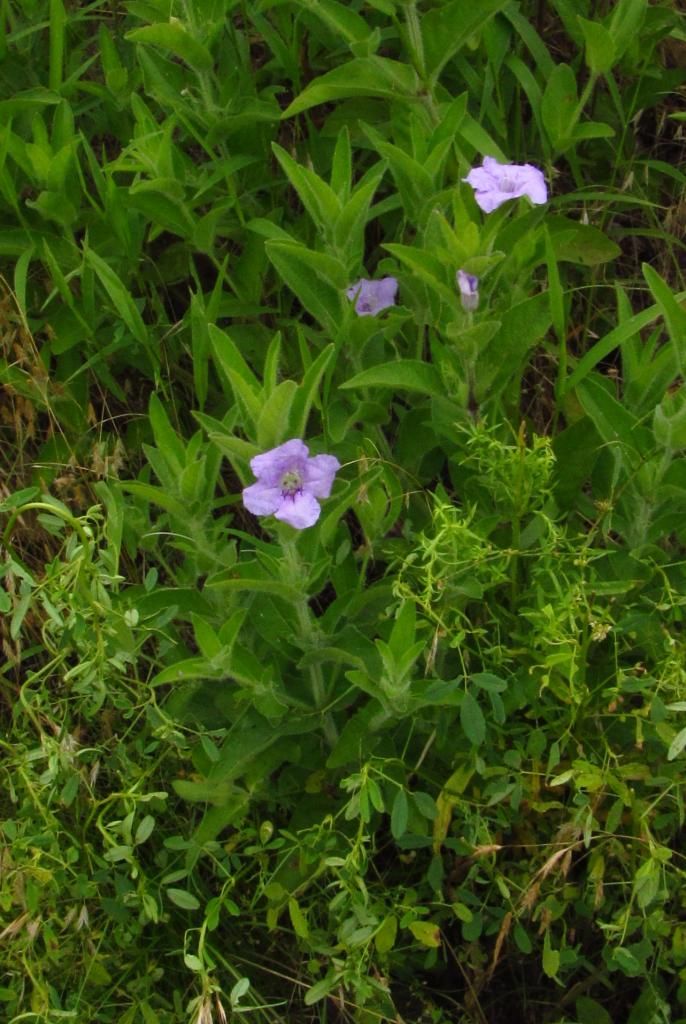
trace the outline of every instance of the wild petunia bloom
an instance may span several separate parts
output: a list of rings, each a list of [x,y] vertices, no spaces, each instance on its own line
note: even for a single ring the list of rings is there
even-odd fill
[[[395,304],[395,300],[398,289],[398,282],[395,277],[389,276],[376,281],[367,279],[360,279],[346,290],[346,296],[351,300],[355,299],[355,311],[360,316],[375,315],[382,310]]]
[[[299,530],[313,525],[319,517],[321,509],[317,499],[327,498],[330,494],[335,476],[341,465],[335,456],[324,454],[309,457],[309,448],[301,439],[292,439],[267,452],[254,457],[250,462],[251,468],[258,481],[242,491],[243,504],[251,512],[258,516],[272,515]]]
[[[471,312],[477,309],[479,302],[479,278],[460,269],[456,274],[456,280],[460,295],[462,306],[465,311]]]
[[[539,169],[529,164],[518,165],[512,164],[502,164],[492,157],[484,157],[481,167],[473,168],[464,180],[474,188],[476,202],[484,212],[490,213],[508,200],[527,195],[535,205],[547,203],[547,188],[543,174]]]

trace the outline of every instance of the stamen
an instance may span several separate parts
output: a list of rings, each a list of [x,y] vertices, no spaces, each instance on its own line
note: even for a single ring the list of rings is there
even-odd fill
[[[281,482],[281,488],[283,496],[294,497],[302,488],[302,476],[297,470],[288,470],[283,476]]]

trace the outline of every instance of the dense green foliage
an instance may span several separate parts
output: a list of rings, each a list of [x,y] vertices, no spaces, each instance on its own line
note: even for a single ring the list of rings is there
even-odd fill
[[[0,1007],[11,1024],[211,1024],[243,1013],[261,1021],[585,1024],[686,1022],[686,922],[683,766],[686,747],[686,525],[686,285],[683,279],[686,168],[679,91],[686,78],[686,25],[670,0],[148,0],[0,0],[0,363],[2,630],[0,864]],[[254,481],[249,460],[293,437],[342,463],[317,524],[303,531],[245,510],[240,491]],[[551,195],[545,205],[518,198],[484,214],[464,178],[486,156],[542,169]],[[358,280],[395,276],[399,301],[376,315],[358,316],[345,291]],[[479,277],[479,308],[464,310],[456,270]]]

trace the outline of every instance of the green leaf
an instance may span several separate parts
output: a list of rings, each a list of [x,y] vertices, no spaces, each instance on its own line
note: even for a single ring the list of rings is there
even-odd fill
[[[654,305],[631,317],[610,332],[593,346],[579,361],[575,369],[568,379],[564,388],[564,393],[568,393],[572,389],[591,372],[598,362],[606,358],[611,352],[639,334],[642,330],[656,320],[660,314],[659,306]],[[674,296],[678,303],[686,300],[686,292],[682,292]]]
[[[265,248],[268,256],[282,278],[307,311],[313,315],[331,336],[335,337],[344,318],[343,297],[347,282],[345,270],[339,262],[322,253],[315,252],[298,243],[271,240],[266,243]]]
[[[321,979],[309,988],[305,993],[304,998],[304,1002],[306,1006],[311,1006],[322,999],[340,983],[340,977],[334,970],[330,970],[325,977]]]
[[[165,411],[156,393],[152,392],[149,403],[149,415],[156,444],[161,453],[171,468],[180,474],[185,464],[185,447],[173,429]]]
[[[118,485],[124,490],[146,501],[159,506],[180,519],[187,519],[188,509],[176,498],[172,496],[164,489],[139,481],[119,481]]]
[[[631,44],[639,37],[641,27],[645,17],[648,6],[648,0],[621,0],[613,5],[612,14],[608,30],[614,44],[616,59],[620,58]]]
[[[196,643],[203,657],[210,661],[220,656],[223,646],[219,638],[214,630],[206,620],[198,614],[192,613],[191,618]]]
[[[528,353],[545,335],[551,324],[551,309],[547,292],[543,292],[514,305],[504,313],[500,327],[482,353],[478,355],[475,378],[475,391],[477,400],[482,401],[495,393],[517,374]]]
[[[304,596],[303,592],[287,584],[277,580],[245,578],[236,577],[233,569],[220,571],[207,579],[206,587],[212,589],[220,589],[232,592],[264,593],[279,597],[291,603],[298,603],[302,601]]]
[[[572,141],[576,142],[588,139],[605,138],[613,138],[616,134],[614,129],[608,124],[604,122],[584,121],[583,123],[575,125],[572,134]]]
[[[256,429],[258,446],[263,449],[268,449],[274,447],[283,441],[288,431],[290,411],[299,386],[292,380],[285,380],[278,385],[264,403],[257,421]]]
[[[146,328],[135,304],[128,291],[118,276],[106,262],[96,253],[91,249],[86,249],[84,253],[85,261],[94,271],[107,292],[114,306],[132,335],[142,344],[147,347],[149,342]]]
[[[232,1008],[236,1008],[243,997],[248,991],[251,983],[248,977],[241,977],[232,988],[229,997]]]
[[[435,255],[425,249],[396,243],[386,243],[383,247],[393,256],[406,265],[412,272],[423,280],[449,305],[459,309],[457,293],[454,287],[447,285],[444,279],[445,269],[443,262]]]
[[[471,693],[466,692],[460,706],[460,719],[463,730],[466,736],[474,746],[480,746],[484,741],[486,733],[486,725],[484,717],[480,707],[477,701]]]
[[[396,102],[402,99],[417,99],[419,83],[416,73],[406,64],[383,57],[371,56],[356,59],[338,67],[314,80],[289,106],[283,114],[284,118],[292,117],[314,106],[334,100],[357,96],[384,98]]]
[[[292,896],[288,902],[288,907],[291,923],[295,932],[298,937],[305,939],[309,938],[309,926],[297,900]]]
[[[639,451],[641,447],[642,432],[636,418],[623,403],[617,400],[597,378],[589,377],[578,386],[577,395],[583,408],[590,417],[604,442],[608,444],[620,442],[627,451]]]
[[[552,948],[549,929],[547,929],[544,936],[544,946],[542,960],[543,973],[550,978],[555,978],[559,972],[560,962],[560,952]]]
[[[277,143],[272,143],[272,150],[304,206],[319,229],[326,232],[336,220],[341,211],[341,204],[334,190],[312,170],[298,164]]]
[[[428,948],[438,948],[441,942],[440,929],[438,925],[428,921],[418,920],[409,923],[409,929],[420,944]]]
[[[307,428],[307,424],[312,406],[315,401],[321,380],[335,357],[336,349],[333,343],[325,347],[314,362],[310,365],[299,386],[291,407],[290,428],[290,434],[294,437],[305,437]]]
[[[670,745],[667,755],[667,760],[670,761],[674,760],[683,751],[686,746],[686,726],[675,736]]]
[[[334,226],[333,237],[336,246],[347,254],[347,258],[351,264],[361,260],[364,243],[364,231],[369,218],[369,208],[373,197],[383,176],[384,172],[383,168],[365,183],[359,186],[343,208]]]
[[[546,222],[555,256],[558,261],[572,262],[587,266],[594,266],[611,260],[621,255],[621,248],[602,231],[594,226],[575,222],[567,217],[548,217]]]
[[[326,762],[327,768],[336,769],[348,764],[357,762],[362,755],[368,752],[373,744],[373,721],[380,711],[379,704],[375,701],[371,701],[364,705],[347,720],[342,729],[337,743]]]
[[[369,23],[355,11],[336,0],[297,0],[300,6],[318,16],[335,34],[345,39],[348,44],[365,41],[371,34]]]
[[[38,113],[37,108],[55,105],[64,101],[58,93],[42,88],[37,88],[15,93],[11,98],[0,100],[0,118],[5,125],[14,114]]]
[[[352,154],[349,127],[345,124],[339,132],[334,151],[332,162],[330,184],[342,203],[346,202],[350,196],[353,178],[352,171]]]
[[[421,791],[414,791],[411,795],[419,813],[428,820],[432,821],[436,819],[438,811],[435,800],[428,793]]]
[[[400,839],[405,833],[407,829],[409,810],[407,796],[403,787],[399,787],[396,792],[393,802],[391,817],[391,833],[395,839]]]
[[[612,954],[612,960],[621,971],[628,977],[638,977],[644,974],[644,967],[632,951],[624,947],[617,947]]]
[[[178,683],[196,679],[211,679],[226,675],[226,673],[213,666],[207,658],[197,656],[190,658],[184,659],[163,669],[152,678],[149,685],[154,687],[174,683]]]
[[[667,284],[648,263],[643,263],[642,268],[643,275],[663,316],[673,345],[678,358],[682,374],[684,366],[686,347],[686,312]]]
[[[655,900],[659,891],[660,885],[661,865],[651,856],[639,868],[634,877],[634,891],[639,907],[643,910]]]
[[[197,910],[200,906],[200,902],[195,896],[186,890],[171,887],[166,890],[167,895],[171,902],[182,909],[189,910]]]
[[[510,5],[508,0],[479,0],[478,4],[470,0],[453,0],[453,2],[443,2],[421,16],[421,31],[424,47],[426,68],[435,81],[444,67],[495,14]]]
[[[260,453],[260,447],[232,434],[227,426],[221,421],[204,413],[194,412],[194,417],[207,433],[212,442],[233,462],[243,463],[247,464],[252,458]]]
[[[374,936],[374,942],[377,952],[382,955],[389,952],[394,947],[398,929],[398,921],[396,915],[390,915],[385,918]]]
[[[585,56],[587,65],[593,74],[604,74],[611,69],[615,61],[615,47],[611,33],[601,23],[590,21],[580,16],[578,20],[584,36],[585,46]]]
[[[402,602],[398,609],[389,639],[388,645],[397,662],[401,662],[405,652],[415,643],[416,627],[416,606],[414,601],[407,600]]]
[[[417,391],[429,395],[444,395],[445,391],[438,373],[433,365],[416,360],[407,359],[378,365],[362,371],[349,380],[340,385],[341,389],[364,387],[383,387],[399,390]]]
[[[257,423],[263,407],[262,400],[260,396],[260,384],[241,354],[237,346],[228,334],[214,325],[209,325],[208,330],[212,351],[219,366],[226,376],[234,392],[235,397],[245,409],[253,424]]]
[[[464,904],[460,902],[454,902],[451,906],[451,908],[456,917],[461,921],[468,924],[472,922],[474,915],[472,911]]]
[[[541,103],[541,116],[553,150],[561,153],[569,146],[578,115],[577,107],[578,103],[576,76],[572,68],[564,63],[556,66],[548,79]]]
[[[435,192],[435,184],[425,167],[403,149],[384,140],[380,134],[369,126],[364,125],[364,131],[382,158],[387,162],[400,194],[406,215],[415,222],[418,218],[419,213],[433,197]]]
[[[213,59],[208,49],[187,32],[181,24],[176,22],[159,23],[132,30],[125,34],[125,38],[129,41],[157,46],[172,53],[197,71],[210,71],[213,66]]]
[[[655,408],[653,418],[653,431],[656,441],[670,451],[686,448],[686,392],[682,388],[673,393],[668,392],[660,404]]]
[[[154,830],[156,822],[152,815],[145,815],[141,820],[137,827],[134,838],[134,845],[139,845],[145,842],[150,836]]]
[[[613,1024],[612,1019],[607,1011],[595,1000],[585,996],[580,996],[575,1003],[576,1014],[580,1024]]]
[[[508,686],[507,682],[501,678],[491,673],[485,672],[472,674],[470,678],[474,684],[488,692],[497,693],[502,693],[506,691]]]

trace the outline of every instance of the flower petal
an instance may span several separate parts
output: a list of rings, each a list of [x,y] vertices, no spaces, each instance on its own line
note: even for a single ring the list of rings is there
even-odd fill
[[[341,468],[339,460],[334,456],[326,454],[321,454],[308,459],[305,467],[304,478],[304,489],[317,498],[325,498],[329,497],[336,473]]]
[[[505,202],[515,197],[510,193],[503,193],[493,189],[487,191],[476,191],[474,197],[477,204],[484,212],[488,213],[492,212]]]
[[[398,282],[396,278],[392,276],[388,276],[377,282],[377,303],[379,309],[387,307],[395,303],[396,296],[398,289]]]
[[[313,525],[320,516],[321,508],[313,495],[305,491],[295,493],[293,497],[288,496],[283,497],[279,507],[275,514],[275,518],[285,522],[297,529],[303,529]]]
[[[522,172],[523,184],[522,185],[523,193],[529,197],[533,203],[538,205],[546,203],[548,199],[548,194],[547,187],[544,176],[541,170],[529,164],[525,164],[522,168]]]
[[[267,452],[254,457],[249,463],[256,478],[265,477],[273,478],[281,474],[287,469],[289,464],[294,464],[294,468],[299,468],[299,464],[308,457],[309,449],[301,439],[292,439]]]
[[[491,177],[497,179],[502,173],[510,170],[516,165],[500,163],[497,159],[489,156],[485,156],[482,161],[482,167]]]
[[[542,171],[531,164],[503,164],[492,157],[484,157],[480,168],[473,168],[463,180],[474,188],[476,202],[484,212],[490,213],[504,203],[525,195],[529,197],[534,204],[546,204],[548,197],[547,188]]]
[[[484,168],[477,167],[472,169],[466,177],[461,180],[471,185],[475,190],[482,191],[488,191],[497,187],[497,178],[491,173]]]
[[[346,293],[348,298],[355,301],[355,311],[360,316],[374,316],[383,309],[394,304],[398,286],[397,278],[389,276],[379,280],[361,279],[347,288]]]
[[[362,290],[365,285],[371,283],[366,279],[359,279],[358,281],[350,285],[346,290],[346,297],[351,300],[355,299],[358,294]]]
[[[247,510],[256,515],[268,515],[276,513],[283,499],[280,487],[269,486],[263,482],[259,481],[243,489],[242,495],[243,504]]]

